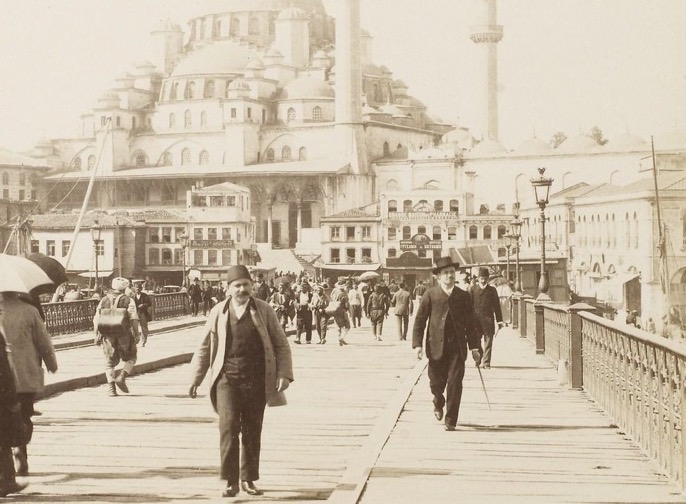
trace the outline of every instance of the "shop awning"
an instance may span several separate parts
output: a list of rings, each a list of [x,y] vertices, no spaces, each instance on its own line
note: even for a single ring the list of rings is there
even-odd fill
[[[99,278],[103,278],[111,276],[114,272],[111,270],[101,270],[103,271],[98,271],[97,276]],[[93,271],[87,271],[78,274],[79,277],[89,278],[93,278],[96,277],[96,273]]]
[[[621,273],[607,280],[607,284],[610,286],[617,286],[626,284],[630,281],[635,279],[641,275],[637,273],[631,273]]]
[[[500,263],[499,262],[497,257],[489,245],[477,245],[460,248],[450,248],[449,253],[452,259],[460,263],[460,267],[466,267],[478,265],[491,265]]]

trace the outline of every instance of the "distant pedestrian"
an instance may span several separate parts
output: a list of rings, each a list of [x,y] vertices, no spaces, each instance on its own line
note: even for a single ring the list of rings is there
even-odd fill
[[[415,299],[415,300],[418,304],[424,294],[426,292],[427,288],[424,284],[424,280],[419,280],[419,282],[417,286],[413,289],[413,293],[412,294]]]
[[[399,340],[406,340],[409,321],[409,317],[413,314],[414,306],[410,293],[408,291],[405,283],[401,282],[399,285],[399,290],[396,292],[391,300],[391,305],[394,309],[398,324],[398,334]]]
[[[296,337],[293,343],[300,344],[301,342],[301,333],[305,331],[305,340],[306,344],[311,344],[312,332],[313,327],[312,322],[312,315],[311,305],[313,295],[309,283],[304,279],[299,291],[296,295],[296,301],[295,305],[296,311]]]
[[[350,316],[353,328],[361,327],[362,307],[363,297],[361,291],[357,287],[357,285],[353,285],[353,287],[348,290],[348,297],[350,309]]]
[[[202,290],[200,286],[199,279],[195,278],[193,282],[188,289],[188,294],[191,306],[191,310],[194,317],[198,315],[199,306],[202,301]]]
[[[270,290],[267,284],[264,280],[264,276],[262,272],[258,272],[255,276],[256,282],[255,280],[254,288],[255,296],[259,299],[266,301],[269,299],[270,294]]]
[[[150,298],[143,290],[143,283],[136,283],[134,286],[134,300],[138,314],[140,331],[140,341],[141,347],[145,347],[149,333],[148,323],[152,318],[150,309],[151,307],[151,302]]]
[[[252,281],[247,267],[241,265],[230,267],[227,273],[228,292],[227,299],[213,308],[205,325],[191,362],[192,380],[188,395],[195,399],[197,391],[209,370],[210,378],[210,396],[212,404],[219,417],[220,445],[220,479],[227,481],[223,497],[235,497],[241,489],[249,495],[257,496],[264,493],[253,484],[260,478],[260,458],[263,418],[266,405],[275,406],[286,403],[282,392],[288,388],[293,378],[291,351],[286,337],[270,305],[252,296]]]
[[[207,315],[213,307],[214,303],[214,290],[212,286],[209,281],[203,281],[204,285],[202,289],[203,315]]]
[[[34,404],[37,394],[44,392],[44,374],[41,364],[44,362],[49,372],[54,373],[58,368],[56,357],[51,338],[36,308],[20,300],[17,294],[5,292],[0,295],[0,326],[10,349],[9,361],[12,366],[15,391],[21,412],[21,417],[27,428],[28,436],[25,442],[15,446],[14,451],[15,460],[14,465],[18,476],[27,476],[29,471],[28,466],[27,445],[31,439],[33,428],[31,418],[34,414]]]
[[[489,276],[489,271],[487,267],[480,267],[478,273],[477,284],[471,288],[470,293],[476,321],[483,339],[483,355],[481,368],[486,369],[490,369],[493,343],[496,332],[496,321],[499,329],[504,325],[499,297],[495,287],[488,285]]]
[[[330,305],[335,304],[336,308],[333,312],[334,321],[338,329],[338,336],[339,346],[343,346],[348,344],[345,338],[351,327],[348,315],[349,307],[346,282],[343,280],[337,283],[331,294]]]
[[[326,337],[328,326],[330,316],[326,312],[326,308],[329,303],[329,299],[325,292],[324,286],[316,286],[312,300],[313,318],[314,316],[316,330],[319,338],[318,344],[326,344]]]
[[[288,315],[291,309],[292,301],[284,283],[280,283],[277,288],[277,290],[270,299],[269,304],[274,310],[285,334],[287,324],[289,319]]]
[[[118,277],[112,280],[112,290],[99,301],[93,321],[93,325],[96,333],[96,344],[102,347],[105,358],[105,374],[108,385],[108,394],[112,397],[117,396],[117,386],[124,394],[129,392],[126,379],[132,371],[137,359],[137,342],[139,338],[139,320],[134,300],[124,294],[128,281],[127,279]],[[116,319],[116,314],[108,315],[113,308],[124,308],[121,319]],[[125,362],[123,368],[115,373],[115,368],[121,361]]]
[[[376,341],[381,341],[383,328],[384,319],[388,316],[388,311],[390,306],[390,302],[381,285],[377,284],[374,289],[374,292],[370,295],[367,306],[367,310],[372,326],[372,331]]]
[[[428,369],[430,388],[433,395],[434,416],[438,421],[443,420],[445,407],[445,430],[451,431],[455,430],[459,414],[468,346],[477,367],[481,360],[481,352],[479,346],[479,338],[469,294],[455,287],[455,270],[460,266],[449,257],[441,257],[436,262],[433,272],[438,278],[438,284],[425,292],[418,307],[413,329],[413,347],[417,352],[417,358],[422,359],[424,338],[426,332],[426,354],[429,360]]]

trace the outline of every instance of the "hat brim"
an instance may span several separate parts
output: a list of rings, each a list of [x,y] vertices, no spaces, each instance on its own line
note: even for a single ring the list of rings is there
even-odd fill
[[[456,269],[460,268],[459,267],[459,263],[457,262],[453,262],[448,264],[442,265],[439,267],[434,267],[432,270],[433,274],[437,274],[442,270],[449,267],[453,267]]]

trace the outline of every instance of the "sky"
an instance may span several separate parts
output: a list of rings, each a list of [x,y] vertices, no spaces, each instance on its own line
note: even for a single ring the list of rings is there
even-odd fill
[[[677,128],[686,132],[686,6],[685,0],[499,0],[498,23],[504,26],[504,37],[498,46],[499,68],[498,92],[501,142],[511,150],[532,135],[547,141],[559,130],[572,137],[598,126],[608,139],[628,131],[645,139]],[[117,76],[131,69],[131,63],[153,57],[152,29],[168,17],[185,28],[190,16],[221,10],[228,0],[0,0],[0,148],[21,151],[29,149],[42,137],[52,138],[78,135],[79,118],[114,81]],[[478,123],[479,53],[469,38],[469,26],[478,23],[477,6],[483,0],[361,0],[362,27],[372,34],[374,62],[385,65],[409,86],[409,93],[427,104],[430,112],[449,122],[474,129]],[[335,15],[341,0],[322,0],[329,13]]]

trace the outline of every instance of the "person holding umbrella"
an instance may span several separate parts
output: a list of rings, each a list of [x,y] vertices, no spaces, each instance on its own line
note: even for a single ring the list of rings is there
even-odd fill
[[[433,395],[434,417],[440,421],[444,419],[444,407],[446,407],[444,424],[446,431],[454,431],[457,423],[462,393],[462,384],[465,371],[465,363],[469,348],[477,367],[481,361],[480,339],[473,313],[472,304],[469,294],[455,287],[455,274],[459,264],[454,262],[450,257],[441,257],[436,262],[432,273],[438,277],[438,284],[425,292],[420,301],[413,328],[413,349],[416,349],[418,360],[423,357],[424,336],[426,331],[426,354],[429,360],[428,369],[430,388]]]

